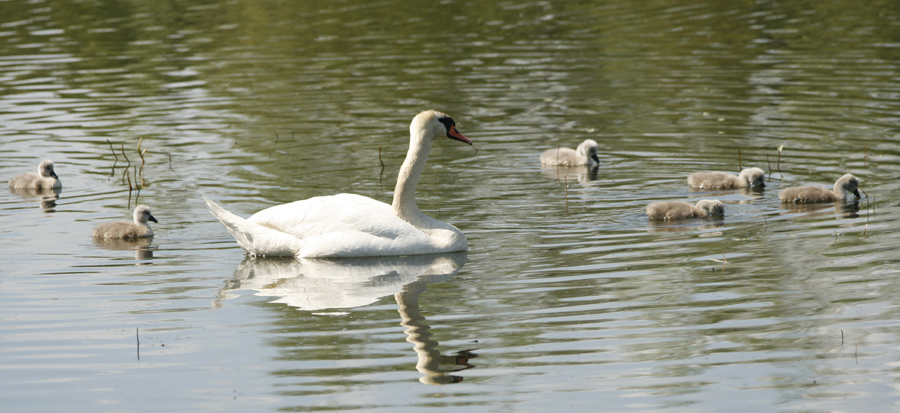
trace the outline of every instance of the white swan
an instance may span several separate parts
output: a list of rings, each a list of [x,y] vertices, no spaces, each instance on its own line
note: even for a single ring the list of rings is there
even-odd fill
[[[411,255],[465,251],[468,247],[465,235],[454,226],[429,217],[421,212],[416,205],[415,190],[418,181],[424,170],[433,140],[448,137],[471,145],[471,141],[456,130],[454,121],[447,115],[432,109],[418,114],[410,124],[410,146],[405,160],[400,169],[392,205],[359,195],[345,194],[312,198],[267,208],[246,219],[232,214],[208,199],[206,201],[212,213],[226,228],[245,251],[252,255],[310,257],[353,257]]]
[[[735,176],[726,172],[699,172],[693,173],[687,178],[688,186],[707,189],[728,189],[748,187],[764,187],[765,172],[759,168],[749,168],[741,171],[739,175]]]
[[[598,151],[598,145],[595,140],[587,139],[578,146],[576,150],[563,147],[545,150],[540,156],[541,164],[546,165],[554,166],[561,165],[591,165],[595,163],[599,163],[599,159],[597,155]]]
[[[102,224],[94,228],[92,237],[104,239],[134,239],[152,237],[154,234],[148,223],[150,221],[157,223],[157,219],[151,215],[150,208],[144,205],[139,205],[134,209],[133,216],[133,222],[121,221]]]
[[[647,216],[651,219],[658,219],[669,220],[693,218],[716,217],[720,217],[724,216],[724,206],[722,202],[718,200],[700,200],[694,205],[681,201],[667,201],[655,202],[648,205],[646,209]]]
[[[38,174],[30,173],[18,175],[9,180],[9,186],[12,188],[25,188],[50,189],[61,188],[61,183],[54,170],[54,165],[51,160],[47,159],[40,162],[38,169]]]
[[[847,195],[852,194],[857,198],[861,198],[858,189],[859,179],[851,174],[846,174],[837,180],[833,187],[833,191],[823,187],[809,186],[792,187],[784,189],[779,192],[779,198],[782,203],[819,203],[834,202],[844,200]]]

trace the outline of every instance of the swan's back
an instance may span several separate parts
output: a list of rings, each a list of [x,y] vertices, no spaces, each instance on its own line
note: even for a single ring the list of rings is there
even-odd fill
[[[724,172],[696,172],[688,176],[687,180],[688,184],[692,187],[708,189],[713,188],[730,189],[744,186],[741,181],[737,176]]]
[[[576,150],[569,148],[562,147],[546,150],[541,154],[540,158],[542,165],[559,166],[563,166],[590,165],[595,162],[599,162],[597,155],[599,147],[596,141],[589,139],[581,143]]]
[[[149,227],[138,225],[132,222],[119,221],[117,222],[112,222],[99,225],[93,229],[93,237],[107,239],[135,239],[153,236],[152,231]]]
[[[765,172],[759,168],[749,168],[741,171],[741,173],[737,176],[724,172],[697,172],[690,175],[687,179],[689,186],[694,187],[708,189],[730,189],[746,187],[761,187],[765,186],[764,181]]]
[[[541,163],[544,165],[580,165],[581,162],[578,158],[577,154],[573,149],[561,147],[557,149],[549,149],[543,152],[540,157]]]
[[[782,203],[821,203],[838,201],[839,197],[832,191],[823,187],[809,186],[796,187],[786,188],[779,192],[779,198]]]
[[[657,219],[670,220],[709,217],[721,217],[724,213],[724,206],[719,200],[701,200],[695,205],[681,201],[662,201],[649,204],[646,209],[647,216],[651,219]]]
[[[430,228],[427,233],[394,215],[391,205],[366,197],[353,194],[339,194],[330,196],[317,197],[271,207],[258,212],[246,220],[223,209],[208,199],[210,210],[225,226],[243,248],[252,255],[312,257],[369,257],[403,255],[414,255],[463,251],[467,248],[467,242],[462,232]]]
[[[680,219],[691,218],[696,215],[695,207],[687,202],[679,201],[662,201],[649,204],[646,209],[647,216],[651,219]]]
[[[303,243],[301,257],[354,257],[428,254],[442,252],[465,251],[467,244],[465,238],[459,230],[442,233],[436,228],[417,228],[394,214],[391,205],[364,196],[353,194],[339,194],[330,196],[316,197],[268,208],[251,216],[248,221],[278,230],[296,238]],[[461,243],[454,237],[458,233],[461,237]],[[448,227],[455,228],[443,222]]]

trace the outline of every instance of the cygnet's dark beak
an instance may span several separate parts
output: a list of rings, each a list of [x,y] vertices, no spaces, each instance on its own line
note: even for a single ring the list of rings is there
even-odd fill
[[[599,164],[600,162],[599,158],[597,154],[591,154],[591,159],[594,161]]]
[[[151,215],[148,218],[148,220],[154,222],[154,223],[158,223],[157,219]]]
[[[853,195],[854,194],[856,198],[861,198],[860,194],[858,189],[856,189],[853,191]]]
[[[463,142],[467,144],[472,145],[472,141],[468,138],[463,135],[456,129],[455,125],[451,125],[449,129],[447,134],[449,138]]]
[[[59,179],[56,173],[54,172],[56,171],[51,170],[49,173],[50,176],[56,179]]]

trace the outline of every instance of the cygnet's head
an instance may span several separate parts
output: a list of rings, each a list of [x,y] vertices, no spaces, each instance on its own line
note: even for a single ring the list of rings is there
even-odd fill
[[[724,206],[722,202],[718,200],[701,200],[697,202],[696,207],[701,210],[705,212],[706,216],[717,217],[724,217]]]
[[[134,222],[138,224],[146,224],[149,220],[155,223],[159,223],[156,218],[152,216],[151,211],[149,207],[145,205],[138,205],[135,209],[133,214]]]
[[[45,178],[52,177],[58,179],[58,177],[54,170],[54,164],[50,159],[45,159],[40,163],[38,167],[38,171],[39,175]]]
[[[764,178],[765,180],[765,173],[762,169],[754,167],[755,168],[751,168],[745,169],[740,172],[739,177],[742,181],[746,182],[748,187],[764,187],[765,185]]]
[[[599,146],[595,140],[588,139],[583,142],[577,147],[576,152],[581,155],[587,157],[594,162],[599,163],[599,159],[598,154]]]
[[[463,142],[470,145],[473,144],[471,140],[460,133],[456,128],[454,120],[444,113],[434,110],[427,110],[418,114],[413,120],[410,125],[410,132],[412,137],[421,136],[430,136],[434,139],[446,137]]]
[[[852,193],[855,197],[860,198],[860,194],[858,190],[859,183],[859,179],[853,175],[848,173],[843,176],[836,181],[834,188],[834,192],[842,197]]]

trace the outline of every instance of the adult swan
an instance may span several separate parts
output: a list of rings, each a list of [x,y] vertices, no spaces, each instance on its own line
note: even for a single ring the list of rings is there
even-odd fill
[[[226,228],[242,248],[252,255],[310,257],[354,257],[412,255],[464,251],[468,248],[465,235],[456,227],[427,216],[420,211],[416,205],[415,190],[424,168],[434,140],[447,137],[472,145],[472,141],[457,131],[454,121],[446,114],[429,109],[416,115],[410,126],[410,146],[405,160],[400,169],[392,205],[359,195],[346,194],[318,197],[267,208],[246,219],[232,214],[208,199],[206,201],[212,213]]]

